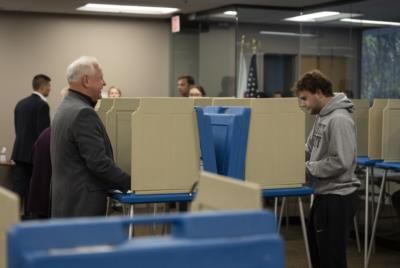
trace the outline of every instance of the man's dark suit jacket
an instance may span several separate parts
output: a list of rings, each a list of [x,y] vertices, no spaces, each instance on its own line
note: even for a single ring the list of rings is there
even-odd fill
[[[32,95],[23,99],[17,103],[14,115],[16,137],[11,158],[17,162],[32,163],[32,149],[36,140],[44,129],[50,126],[49,105],[36,94],[32,94]]]
[[[52,217],[100,216],[105,214],[107,191],[111,189],[130,190],[130,177],[114,164],[111,144],[104,126],[87,97],[74,91],[69,91],[58,109],[52,122],[51,133],[52,191]]]

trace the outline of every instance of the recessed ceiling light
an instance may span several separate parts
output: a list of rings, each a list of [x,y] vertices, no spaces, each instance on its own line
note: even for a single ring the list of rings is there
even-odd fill
[[[121,5],[101,4],[89,3],[84,6],[77,8],[77,10],[82,11],[104,12],[119,13],[141,14],[156,15],[161,15],[170,14],[179,10],[176,8],[161,7],[143,6],[135,6]]]
[[[356,23],[360,24],[364,24],[381,25],[398,26],[400,26],[400,24],[399,22],[381,21],[370,20],[352,19],[347,18],[345,19],[341,19],[342,22]]]
[[[232,16],[236,16],[237,15],[237,11],[229,10],[231,11],[225,11],[224,14],[227,15]]]
[[[317,20],[318,19],[326,17],[334,16],[340,14],[340,12],[330,11],[321,11],[323,12],[318,12],[302,15],[288,18],[284,19],[288,21],[305,22],[312,22]]]

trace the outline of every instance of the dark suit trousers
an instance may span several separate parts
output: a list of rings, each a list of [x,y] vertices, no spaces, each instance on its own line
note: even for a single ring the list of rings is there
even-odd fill
[[[32,164],[16,161],[16,164],[13,169],[12,178],[12,190],[16,193],[17,193],[21,200],[21,205],[24,204],[24,208],[26,208],[27,197],[29,191],[30,181],[32,174]]]
[[[316,195],[314,201],[310,214],[308,224],[308,232],[310,252],[313,268],[347,268],[346,246],[349,233],[357,207],[358,199],[358,194],[355,192],[345,196],[331,194],[323,195]]]

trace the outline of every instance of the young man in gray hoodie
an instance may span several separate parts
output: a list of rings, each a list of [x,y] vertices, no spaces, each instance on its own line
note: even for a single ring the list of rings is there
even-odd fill
[[[333,94],[332,84],[326,76],[319,71],[315,70],[304,74],[296,84],[295,89],[301,105],[312,114],[317,116],[312,130],[307,140],[305,149],[306,153],[306,164],[307,180],[314,190],[315,194],[314,202],[310,213],[308,225],[308,232],[311,256],[313,268],[332,268],[347,267],[346,254],[346,244],[350,229],[357,205],[357,190],[361,182],[355,176],[357,150],[355,126],[351,115],[354,110],[354,104],[342,93]]]

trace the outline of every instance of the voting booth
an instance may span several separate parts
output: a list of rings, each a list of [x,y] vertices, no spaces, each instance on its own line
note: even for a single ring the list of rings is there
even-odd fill
[[[113,148],[114,158],[117,165],[124,171],[130,175],[131,169],[131,138],[132,134],[131,117],[133,112],[137,110],[140,104],[140,98],[115,98],[113,105],[109,110],[106,115],[106,126],[107,132],[111,142]]]
[[[196,195],[191,207],[191,211],[218,210],[241,210],[262,209],[262,190],[260,186],[254,183],[242,181],[206,172],[202,172],[198,184]]]
[[[0,268],[5,268],[7,261],[7,232],[11,226],[19,222],[19,199],[17,195],[8,190],[4,188],[0,187],[0,208],[1,213],[0,222]]]
[[[116,98],[104,98],[100,100],[99,100],[95,108],[95,109],[97,113],[104,125],[106,125],[106,117],[107,113],[113,106],[115,99]]]
[[[368,155],[369,159],[382,159],[382,136],[383,110],[386,106],[388,102],[388,99],[374,99],[371,107],[369,110],[368,138]]]
[[[368,153],[368,140],[369,108],[369,100],[365,99],[351,99],[355,107],[355,110],[353,114],[353,119],[356,129],[357,150],[357,154],[361,156],[361,155],[366,156]]]
[[[383,110],[382,133],[382,159],[386,162],[399,162],[400,160],[400,107],[400,100],[396,99],[388,99],[387,104]]]
[[[212,105],[212,98],[210,97],[191,97],[194,101],[194,105],[200,107],[204,107]]]
[[[197,180],[200,166],[200,158],[196,118],[194,109],[196,98],[118,98],[112,100],[112,106],[107,102],[100,105],[98,111],[99,115],[105,111],[105,125],[113,147],[115,163],[132,177],[132,189],[135,193],[142,194],[173,193],[188,192],[192,186],[193,182]]]
[[[240,98],[236,99],[230,98],[213,98],[213,105],[218,106],[243,106],[251,108],[251,115],[246,157],[245,180],[260,184],[262,188],[284,188],[297,187],[303,185],[305,181],[304,151],[305,131],[305,114],[299,107],[297,98],[274,98],[256,99]]]
[[[200,150],[196,117],[193,98],[141,98],[139,106],[136,111],[132,113],[131,152],[131,174],[132,180],[131,185],[134,192],[140,194],[173,193],[184,193],[189,192],[194,182],[199,179],[200,159]]]

